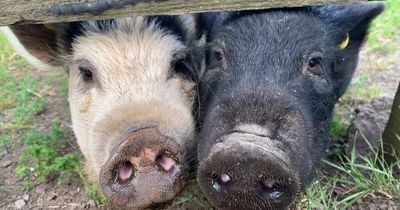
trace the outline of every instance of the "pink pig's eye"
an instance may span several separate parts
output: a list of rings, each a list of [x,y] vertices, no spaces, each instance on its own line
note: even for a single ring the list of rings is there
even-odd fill
[[[81,74],[84,81],[87,82],[93,81],[93,75],[92,71],[88,68],[81,66],[79,68],[80,74]]]

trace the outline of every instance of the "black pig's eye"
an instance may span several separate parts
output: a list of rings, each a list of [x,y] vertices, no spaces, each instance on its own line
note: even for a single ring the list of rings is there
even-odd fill
[[[223,57],[222,53],[217,51],[215,51],[214,50],[213,55],[216,61],[221,62],[223,58]]]
[[[88,68],[83,66],[79,66],[79,68],[80,74],[81,74],[84,81],[87,82],[93,81],[93,75],[92,71]]]
[[[209,54],[209,64],[208,68],[210,69],[214,69],[218,68],[219,69],[224,68],[225,61],[223,51],[219,49],[215,49],[217,50],[211,50],[211,52]]]
[[[308,61],[308,65],[310,69],[312,69],[317,68],[315,67],[319,64],[319,60],[316,58],[312,58]]]
[[[321,70],[321,66],[322,54],[318,52],[313,52],[310,57],[306,60],[306,62],[304,66],[305,73],[312,74],[312,75],[316,75],[320,76],[322,74]]]

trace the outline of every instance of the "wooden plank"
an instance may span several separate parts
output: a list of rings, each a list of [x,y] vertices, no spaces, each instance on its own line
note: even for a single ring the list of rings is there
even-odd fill
[[[86,13],[78,15],[66,15],[58,16],[53,14],[51,8],[59,6],[68,6],[80,4],[95,3],[101,3],[110,2],[110,0],[1,0],[0,13],[0,26],[15,24],[33,24],[40,23],[67,22],[79,20],[86,20],[105,19],[136,15],[157,15],[164,14],[168,15],[188,13],[192,13],[216,11],[246,10],[251,9],[258,9],[278,7],[292,7],[310,5],[316,5],[324,3],[338,3],[359,1],[363,0],[289,0],[285,1],[277,0],[135,0],[114,0],[114,2],[140,2],[133,6],[129,5],[122,8],[109,10],[97,15]]]

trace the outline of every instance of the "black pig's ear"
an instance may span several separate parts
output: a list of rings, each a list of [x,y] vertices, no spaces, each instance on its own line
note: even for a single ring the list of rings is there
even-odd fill
[[[209,37],[214,31],[220,27],[230,18],[235,14],[231,12],[212,12],[210,13],[205,13],[199,14],[199,25],[202,30],[206,32],[207,37]]]
[[[372,20],[376,17],[382,12],[384,8],[383,4],[379,3],[354,3],[352,4],[338,4],[315,7],[317,14],[325,20],[328,25],[334,26],[337,46],[343,49],[351,48],[357,51],[365,39],[370,24]]]
[[[18,40],[28,52],[36,58],[45,63],[54,66],[60,66],[62,65],[59,58],[57,42],[57,32],[59,25],[57,24],[39,24],[35,25],[14,25],[9,27],[14,34]]]
[[[335,44],[340,51],[340,57],[336,60],[335,64],[333,77],[335,89],[335,94],[338,99],[344,92],[349,83],[357,65],[359,50],[366,37],[371,21],[383,11],[383,4],[361,3],[363,4],[343,4],[327,5],[314,8],[320,18],[321,17],[329,29],[330,33],[334,38]]]

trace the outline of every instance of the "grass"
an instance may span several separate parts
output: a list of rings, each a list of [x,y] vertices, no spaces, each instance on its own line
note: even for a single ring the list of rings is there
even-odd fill
[[[353,78],[351,86],[349,88],[344,95],[340,98],[340,103],[345,104],[352,106],[355,106],[363,102],[372,100],[374,97],[385,95],[385,92],[381,86],[374,84],[370,84],[368,81],[369,74],[367,73],[363,73],[365,74],[359,76],[355,78]]]
[[[385,0],[386,7],[384,12],[373,22],[372,27],[370,31],[370,35],[368,40],[368,44],[371,48],[373,52],[381,52],[392,53],[400,49],[400,45],[393,45],[393,43],[400,43],[400,12],[399,14],[400,8],[400,1],[396,0]]]
[[[96,204],[100,206],[109,204],[108,200],[107,199],[103,194],[101,190],[95,185],[93,183],[89,182],[83,170],[79,170],[79,176],[83,183],[87,196],[92,199],[96,202]]]
[[[42,183],[54,180],[63,185],[73,182],[83,182],[84,187],[89,197],[95,200],[99,206],[108,203],[99,189],[94,185],[88,182],[83,172],[83,168],[80,163],[82,158],[79,151],[67,151],[68,142],[71,138],[71,134],[62,129],[60,120],[56,118],[52,122],[50,131],[40,131],[37,119],[40,114],[47,110],[49,97],[47,92],[54,89],[58,89],[60,98],[64,104],[68,103],[67,99],[68,91],[68,82],[65,74],[60,77],[60,72],[45,72],[49,74],[43,79],[37,75],[32,73],[31,67],[21,58],[17,56],[5,39],[0,33],[0,127],[0,151],[9,147],[14,148],[22,144],[24,147],[15,173],[23,178],[23,185],[25,189],[30,190]],[[65,110],[57,110],[58,112],[56,117],[65,116]],[[59,88],[54,88],[55,85],[59,85]]]
[[[373,195],[379,195],[388,199],[400,198],[400,182],[395,176],[395,168],[397,171],[400,167],[399,162],[391,166],[386,165],[384,161],[384,157],[383,153],[378,151],[369,144],[369,140],[364,139],[369,146],[371,156],[367,156],[357,155],[354,144],[352,150],[350,157],[342,156],[342,160],[338,162],[324,161],[325,165],[336,170],[333,177],[331,171],[329,176],[325,176],[320,172],[320,179],[316,181],[306,190],[305,197],[306,205],[308,209],[345,209],[351,206],[357,201]]]
[[[12,149],[23,145],[22,153],[15,173],[23,178],[23,186],[28,190],[33,188],[39,183],[55,179],[61,184],[65,184],[72,180],[76,180],[81,169],[80,164],[81,155],[77,152],[70,152],[66,151],[70,137],[69,133],[62,129],[60,120],[54,119],[51,130],[46,132],[39,130],[38,117],[42,113],[46,111],[48,104],[48,99],[47,90],[52,89],[55,84],[61,84],[60,94],[66,103],[67,87],[66,76],[51,76],[44,79],[39,77],[39,75],[33,74],[29,66],[22,58],[18,57],[8,44],[4,36],[0,35],[0,124],[0,151],[8,148]]]
[[[52,128],[50,132],[44,133],[34,130],[30,131],[22,137],[22,141],[26,146],[22,153],[22,155],[18,166],[16,169],[16,173],[24,178],[25,182],[32,183],[36,181],[43,182],[56,177],[61,182],[67,183],[77,177],[80,166],[79,162],[81,157],[76,153],[69,153],[63,154],[67,143],[66,142],[69,138],[69,134],[68,134],[60,128],[61,123],[55,120],[52,124]],[[29,187],[33,187],[30,184]]]
[[[334,117],[332,123],[332,133],[333,141],[337,141],[341,138],[346,136],[348,128],[349,128],[350,124],[341,117],[337,115],[335,116]]]

